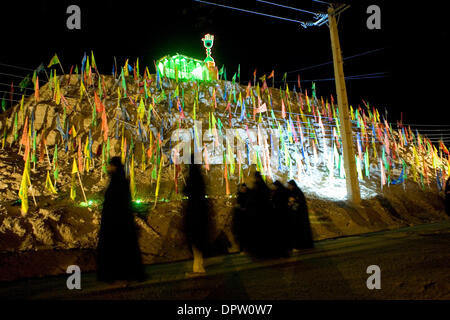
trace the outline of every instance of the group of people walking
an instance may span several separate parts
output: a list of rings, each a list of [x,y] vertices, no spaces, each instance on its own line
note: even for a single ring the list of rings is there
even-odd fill
[[[311,231],[306,200],[304,194],[293,180],[289,181],[286,187],[279,181],[275,181],[269,188],[259,173],[255,172],[253,185],[251,189],[245,184],[240,185],[237,196],[237,202],[233,216],[233,233],[240,246],[240,250],[259,257],[279,257],[288,256],[292,250],[308,248],[313,248],[314,244]]]
[[[269,189],[260,174],[256,171],[252,189],[244,184],[240,185],[237,194],[237,204],[233,213],[233,234],[242,251],[262,257],[287,256],[293,249],[312,248],[314,244],[312,238],[305,196],[294,181],[289,181],[286,187],[277,180]],[[113,157],[109,163],[108,170],[111,180],[106,192],[103,206],[97,251],[97,270],[98,280],[107,282],[144,280],[145,277],[131,203],[129,182],[126,178],[124,167],[119,157]],[[200,165],[190,164],[184,193],[188,198],[184,208],[185,229],[186,239],[194,257],[193,273],[203,273],[203,254],[208,251],[208,237],[210,226],[210,206],[205,196],[205,186]]]

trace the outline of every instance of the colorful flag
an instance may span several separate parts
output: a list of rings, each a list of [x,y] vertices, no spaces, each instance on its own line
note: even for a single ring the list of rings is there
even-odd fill
[[[39,80],[37,75],[35,85],[35,93],[34,91],[35,99],[36,103],[39,102],[40,97],[39,96]]]
[[[55,54],[52,58],[47,68],[49,68],[54,65],[56,64],[60,64],[60,62],[58,58],[56,52]]]
[[[28,186],[31,184],[29,174],[29,158],[28,156],[24,167],[24,169],[21,184],[19,191],[19,197],[21,201],[21,209],[23,214],[26,214],[28,211],[28,196],[27,192],[28,190]]]
[[[55,194],[57,194],[57,192],[54,186],[53,185],[52,180],[51,182],[49,171],[47,171],[47,176],[45,184],[45,190],[47,190],[52,193]]]

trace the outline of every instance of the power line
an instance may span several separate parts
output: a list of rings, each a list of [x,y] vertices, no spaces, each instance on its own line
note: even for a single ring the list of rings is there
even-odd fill
[[[25,94],[13,92],[8,91],[0,90],[0,93],[4,93],[9,94],[17,95],[21,96]]]
[[[18,76],[13,74],[3,73],[0,72],[0,76],[1,75],[9,76],[17,78],[23,79],[27,76]]]
[[[382,75],[388,73],[386,72],[379,72],[377,73],[373,73],[357,75],[349,76],[347,76],[344,78],[350,80],[355,79],[369,79],[386,77]],[[331,81],[336,79],[334,78],[325,78],[323,79],[309,79],[299,81],[301,82],[312,82],[327,81]],[[290,81],[286,81],[287,82],[297,82],[297,80],[288,80]],[[279,83],[284,81],[278,80],[273,82]]]
[[[293,22],[299,23],[299,24],[303,23],[302,21],[290,19],[282,17],[271,15],[267,14],[239,8],[223,5],[209,2],[201,0],[193,0],[196,2],[203,3],[207,4],[214,5],[221,7],[232,9],[248,13],[252,13],[255,14],[283,20]]]
[[[450,125],[448,124],[415,124],[405,123],[401,123],[401,126],[418,126],[433,127],[437,126],[444,127],[450,127]],[[393,124],[395,123],[390,123]],[[396,122],[395,124],[397,125]]]
[[[16,66],[8,64],[0,63],[1,66],[5,66],[19,69],[30,71],[34,71],[37,69],[32,69],[24,67]]]
[[[0,85],[7,86],[7,87],[11,87],[11,84],[4,83],[0,83]],[[34,89],[26,87],[24,88],[23,89],[26,90],[34,90]],[[16,85],[13,85],[14,88],[17,88],[22,89],[21,87]]]
[[[270,4],[272,5],[281,7],[298,11],[312,14],[316,16],[317,16],[317,14],[313,12],[305,10],[292,7],[275,3],[274,3],[267,1],[261,0],[257,0],[255,1],[260,2]]]
[[[329,3],[324,1],[317,0],[313,0],[311,1],[316,2],[324,4],[329,5]]]
[[[300,69],[287,72],[285,73],[292,73],[307,70],[322,66],[332,64],[333,62],[334,61],[330,61],[328,62],[327,62],[311,66],[302,68]],[[377,49],[376,49],[353,55],[354,56],[351,56],[343,58],[344,61],[350,59],[365,55],[383,50],[384,48],[379,48]]]

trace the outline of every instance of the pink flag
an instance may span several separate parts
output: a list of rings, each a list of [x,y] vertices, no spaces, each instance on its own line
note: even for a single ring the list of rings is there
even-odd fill
[[[266,103],[263,104],[256,109],[255,108],[255,113],[258,113],[267,111]]]

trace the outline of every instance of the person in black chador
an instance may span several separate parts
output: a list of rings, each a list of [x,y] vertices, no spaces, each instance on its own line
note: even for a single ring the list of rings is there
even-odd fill
[[[244,183],[238,187],[237,198],[237,203],[234,209],[232,226],[233,234],[239,246],[241,253],[247,249],[247,240],[248,218],[248,213],[247,213],[249,197],[249,190],[246,184]]]
[[[97,280],[106,282],[123,281],[144,280],[144,273],[133,213],[131,207],[131,198],[129,182],[126,178],[124,168],[119,157],[113,157],[110,161],[108,167],[108,172],[111,178],[110,184],[106,190],[103,206],[97,251]]]
[[[292,225],[293,231],[293,249],[313,248],[314,246],[309,218],[307,205],[305,196],[301,190],[297,185],[293,179],[288,182],[289,198],[289,205],[292,211],[293,217],[293,221]]]
[[[449,215],[450,217],[450,178],[448,178],[446,182],[445,188],[444,193],[445,191],[445,208],[447,215]]]
[[[270,219],[274,238],[272,243],[273,253],[278,256],[288,256],[290,251],[292,250],[292,234],[289,232],[292,225],[292,213],[288,205],[289,192],[280,181],[276,180],[273,184],[272,199],[272,203],[274,211]]]
[[[185,230],[189,248],[191,248],[194,256],[193,273],[204,273],[205,271],[203,265],[203,255],[207,252],[208,246],[208,230],[209,208],[207,199],[205,197],[205,185],[199,164],[194,164],[192,156],[192,160],[189,166],[189,177],[187,178],[186,185],[184,189],[184,193],[188,198],[187,204],[185,208]]]
[[[270,225],[270,217],[272,216],[273,210],[270,199],[270,190],[264,181],[260,173],[256,171],[254,177],[254,185],[250,192],[248,204],[248,225],[246,229],[247,235],[247,249],[250,254],[261,257],[265,257],[271,254],[270,248],[272,248],[272,237],[270,236],[273,232]]]

